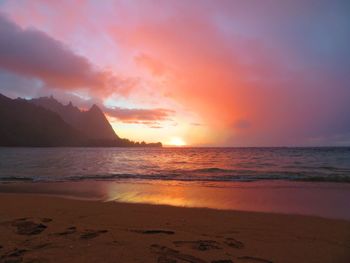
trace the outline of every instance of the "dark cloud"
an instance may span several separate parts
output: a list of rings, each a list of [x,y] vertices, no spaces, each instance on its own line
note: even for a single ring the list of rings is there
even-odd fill
[[[108,85],[120,81],[106,72],[96,70],[90,62],[85,58],[76,54],[62,43],[54,39],[45,33],[34,29],[23,29],[11,21],[0,12],[0,68],[14,73],[23,76],[40,79],[47,85],[51,87],[67,90],[71,90],[83,88],[106,91]]]
[[[17,75],[10,72],[6,71],[0,69],[0,93],[12,98],[22,97],[25,98],[29,98],[37,96],[38,92],[42,89],[42,82],[36,79],[28,78]]]

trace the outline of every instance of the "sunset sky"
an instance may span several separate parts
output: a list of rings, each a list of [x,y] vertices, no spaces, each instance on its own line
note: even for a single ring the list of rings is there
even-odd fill
[[[165,144],[200,146],[299,146],[350,145],[350,1],[301,1],[293,0],[289,1],[179,0],[53,1],[40,0],[26,1],[0,1],[0,93],[12,98],[21,97],[28,98],[53,95],[65,104],[71,101],[83,110],[95,103],[101,106],[119,136],[134,140],[151,142],[160,141]]]

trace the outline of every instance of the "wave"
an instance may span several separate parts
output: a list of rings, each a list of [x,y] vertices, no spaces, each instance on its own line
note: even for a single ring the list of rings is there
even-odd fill
[[[0,183],[1,181],[4,182],[19,181],[25,181],[29,182],[28,181],[32,182],[35,181],[35,178],[31,177],[20,177],[12,176],[14,177],[8,176],[6,177],[0,177]]]
[[[158,174],[110,174],[90,175],[55,177],[42,177],[38,176],[18,177],[12,177],[8,176],[4,177],[0,177],[0,183],[11,182],[66,182],[89,181],[130,181],[134,180],[143,181],[173,181],[196,182],[241,182],[264,181],[278,180],[291,181],[318,182],[327,182],[350,183],[350,174],[324,175],[325,176],[308,175],[297,173],[288,172],[270,173],[259,173],[239,175],[232,175],[222,174],[228,171],[224,169],[217,169],[221,173],[204,176],[193,174],[187,172],[182,173]],[[208,169],[199,169],[196,171],[204,171],[208,172]],[[213,173],[214,169],[210,169],[208,173]]]
[[[199,172],[212,173],[216,173],[220,172],[225,173],[229,173],[237,171],[237,170],[224,169],[215,167],[208,167],[210,168],[205,168],[190,170],[186,172]]]
[[[0,182],[41,182],[64,181],[99,180],[107,181],[134,180],[164,180],[201,182],[202,181],[225,182],[245,181],[278,180],[321,182],[350,182],[350,148],[196,148],[176,150],[167,148],[161,149],[109,149],[100,148],[87,151],[80,148],[56,149],[0,149]]]

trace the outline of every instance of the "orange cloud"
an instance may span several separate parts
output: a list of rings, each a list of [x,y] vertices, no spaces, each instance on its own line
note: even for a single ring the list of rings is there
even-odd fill
[[[207,139],[215,143],[218,138],[225,138],[224,145],[295,145],[307,143],[307,137],[313,137],[312,133],[324,132],[325,122],[321,112],[334,116],[341,111],[334,106],[339,99],[345,106],[345,101],[333,93],[332,84],[337,77],[334,75],[322,74],[322,70],[310,68],[307,74],[298,67],[307,67],[299,64],[303,58],[293,46],[272,45],[263,38],[250,37],[239,33],[226,34],[215,22],[215,15],[207,8],[195,8],[191,4],[173,4],[153,8],[151,17],[147,12],[139,14],[135,20],[131,14],[125,18],[126,24],[113,26],[110,31],[116,42],[126,50],[138,50],[143,56],[142,65],[146,64],[153,72],[159,72],[153,62],[160,61],[167,64],[167,79],[162,83],[170,97],[200,115],[209,126],[211,131]],[[329,107],[323,108],[328,100],[332,100]],[[235,13],[234,9],[227,9],[225,13]],[[339,89],[344,95],[348,93],[345,89]],[[243,130],[242,126],[251,127]],[[160,72],[164,72],[162,66]],[[241,120],[245,120],[244,126]]]
[[[200,5],[191,1],[160,1],[146,0],[133,4],[126,1],[101,2],[97,4],[87,2],[75,12],[70,1],[51,3],[44,1],[20,3],[8,2],[6,5],[11,16],[22,25],[42,28],[65,43],[76,45],[81,53],[89,56],[96,66],[106,64],[112,71],[104,72],[74,57],[72,61],[77,64],[77,74],[67,76],[67,83],[57,77],[61,72],[57,71],[48,76],[39,72],[34,72],[46,81],[72,88],[94,82],[100,89],[95,95],[100,100],[112,94],[129,94],[134,108],[155,108],[156,112],[147,112],[146,117],[141,115],[146,112],[118,112],[120,118],[130,122],[153,122],[147,118],[162,119],[173,118],[169,112],[158,113],[159,108],[175,109],[183,137],[189,136],[194,140],[199,137],[199,128],[205,135],[200,140],[205,144],[236,145],[301,145],[329,138],[346,138],[350,131],[350,126],[345,113],[349,112],[348,99],[350,95],[348,87],[349,50],[347,46],[347,20],[339,5],[328,5],[322,2],[316,9],[312,4],[292,1],[257,3],[253,4],[248,1],[203,1]],[[68,11],[67,24],[62,19]],[[200,127],[191,123],[206,123]],[[28,66],[20,72],[26,74]],[[145,74],[145,68],[150,72]],[[124,80],[119,77],[126,76]]]
[[[116,108],[109,108],[105,107],[104,110],[110,117],[113,117],[118,119],[124,122],[149,122],[154,123],[154,121],[162,121],[171,120],[170,117],[176,113],[172,110],[164,109],[158,108],[160,109],[133,109],[114,107]]]
[[[161,76],[165,74],[168,69],[167,68],[162,62],[151,57],[145,54],[140,54],[135,57],[135,59],[136,63],[141,66],[147,68],[153,75],[157,76]]]

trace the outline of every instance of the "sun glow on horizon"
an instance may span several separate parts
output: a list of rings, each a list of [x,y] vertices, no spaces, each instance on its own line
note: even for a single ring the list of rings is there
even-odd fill
[[[178,137],[172,137],[168,143],[166,145],[172,146],[183,147],[181,146],[186,146],[187,144],[182,138]]]
[[[87,110],[94,104],[99,105],[118,137],[135,142],[160,143],[166,147],[196,147],[329,146],[350,146],[350,123],[346,114],[350,112],[348,100],[350,94],[348,70],[346,66],[350,64],[348,44],[350,37],[346,32],[350,22],[348,1],[322,3],[315,9],[306,1],[275,1],[267,7],[263,1],[236,1],[207,1],[200,5],[194,1],[139,1],[137,7],[125,1],[22,1],[0,0],[0,58],[0,73],[0,93],[11,98],[34,98],[52,95],[65,106],[70,100],[78,109]],[[41,51],[50,47],[50,53]],[[6,45],[1,44],[6,39]]]

